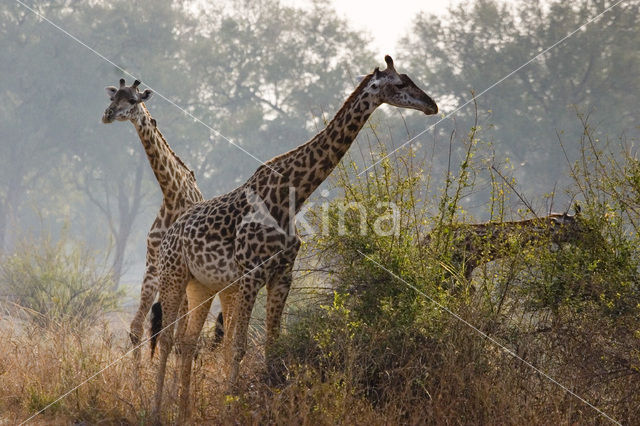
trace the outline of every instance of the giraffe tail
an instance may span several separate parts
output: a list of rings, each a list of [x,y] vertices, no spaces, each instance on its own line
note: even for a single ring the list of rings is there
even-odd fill
[[[217,318],[214,331],[214,337],[212,347],[212,349],[218,347],[222,341],[224,336],[224,325],[223,314],[224,313],[220,312],[217,317]]]
[[[157,302],[152,305],[151,314],[151,323],[150,332],[151,336],[150,340],[151,348],[151,358],[153,358],[157,341],[158,336],[162,329],[162,310],[160,302]]]

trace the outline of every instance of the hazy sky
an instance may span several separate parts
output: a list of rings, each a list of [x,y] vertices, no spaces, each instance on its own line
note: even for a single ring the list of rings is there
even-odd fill
[[[382,54],[395,55],[396,43],[405,33],[410,26],[414,17],[421,11],[438,14],[443,13],[449,5],[456,3],[460,0],[394,0],[385,2],[372,0],[330,0],[336,10],[340,16],[349,20],[355,28],[367,31],[373,38],[372,46]],[[301,6],[307,2],[298,0],[282,0],[286,4]]]
[[[333,5],[340,16],[344,17],[351,21],[356,28],[366,30],[374,37],[373,46],[380,50],[379,54],[390,54],[394,56],[397,42],[406,32],[416,15],[421,11],[438,14],[443,13],[452,2],[452,0],[393,0],[388,2],[367,0],[332,0]]]

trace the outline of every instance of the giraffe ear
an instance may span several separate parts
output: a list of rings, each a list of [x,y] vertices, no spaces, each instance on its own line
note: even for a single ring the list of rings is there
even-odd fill
[[[140,102],[145,102],[149,100],[152,96],[153,92],[149,89],[147,89],[143,92],[139,94],[139,98]]]
[[[109,87],[105,87],[105,91],[106,91],[109,98],[113,101],[114,99],[115,93],[116,93],[118,89],[113,86],[107,86]]]
[[[574,207],[575,215],[578,216],[581,214],[581,210],[582,210],[581,206],[576,200],[573,207]]]

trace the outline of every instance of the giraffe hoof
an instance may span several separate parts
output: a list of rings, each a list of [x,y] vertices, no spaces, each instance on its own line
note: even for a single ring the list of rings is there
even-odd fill
[[[140,337],[132,332],[129,332],[129,334],[130,340],[134,348],[138,346],[140,343]]]
[[[265,378],[265,382],[270,386],[277,387],[282,385],[286,382],[288,374],[288,370],[286,366],[283,362],[278,359],[269,359],[266,365]]]

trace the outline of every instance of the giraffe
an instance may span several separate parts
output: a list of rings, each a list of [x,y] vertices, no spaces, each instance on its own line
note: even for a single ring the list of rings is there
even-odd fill
[[[452,224],[450,234],[451,247],[450,260],[454,270],[460,271],[467,281],[471,280],[472,273],[478,266],[506,256],[514,246],[520,248],[538,246],[550,243],[559,245],[578,241],[589,229],[579,215],[579,208],[576,208],[576,215],[565,213],[552,213],[546,216],[523,220],[503,222],[491,222],[475,224]],[[435,238],[434,234],[430,233],[423,239],[422,244],[426,246]]]
[[[134,346],[135,359],[139,361],[139,344],[143,334],[143,323],[157,293],[158,252],[163,235],[172,223],[185,212],[188,207],[204,199],[197,185],[194,173],[186,165],[173,151],[156,125],[156,120],[152,118],[144,103],[152,97],[152,92],[149,88],[141,92],[137,89],[141,82],[137,80],[130,86],[126,86],[124,78],[119,80],[119,88],[111,86],[105,88],[111,102],[102,118],[103,123],[108,124],[114,121],[132,121],[147,155],[150,165],[163,193],[163,202],[147,236],[146,267],[142,285],[139,306],[130,327],[130,338]],[[232,296],[229,292],[221,296],[221,303],[224,307],[229,304]],[[181,310],[187,310],[185,305]]]
[[[176,318],[180,302],[185,292],[191,309],[181,353],[181,393],[179,403],[179,423],[188,417],[188,401],[191,367],[197,339],[207,315],[213,295],[228,286],[238,287],[233,316],[234,324],[226,353],[230,365],[227,380],[228,386],[233,387],[237,381],[240,363],[246,351],[248,323],[258,291],[266,284],[267,294],[266,341],[265,346],[266,360],[270,363],[270,349],[279,335],[281,316],[292,280],[292,267],[301,242],[295,231],[295,214],[310,195],[328,176],[344,155],[372,112],[383,103],[418,110],[428,115],[437,114],[437,104],[407,76],[396,71],[391,56],[384,57],[387,67],[382,72],[378,67],[363,79],[324,130],[302,145],[263,164],[244,184],[228,193],[194,205],[170,227],[162,241],[160,257],[160,272],[159,305],[152,318],[152,335],[159,335],[159,360],[155,398],[152,417],[158,421],[167,359],[173,343],[172,325]],[[152,339],[152,351],[156,342]]]

